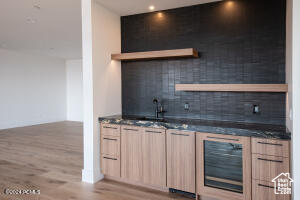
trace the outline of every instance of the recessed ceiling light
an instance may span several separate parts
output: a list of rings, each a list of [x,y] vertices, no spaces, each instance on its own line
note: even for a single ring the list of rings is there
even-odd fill
[[[40,6],[36,4],[37,5],[35,5],[32,7],[38,10],[41,10],[41,7]]]
[[[36,20],[32,18],[28,18],[27,17],[26,22],[30,24],[35,24],[36,22]]]
[[[150,7],[149,5],[149,10],[154,10],[155,8],[152,4]]]

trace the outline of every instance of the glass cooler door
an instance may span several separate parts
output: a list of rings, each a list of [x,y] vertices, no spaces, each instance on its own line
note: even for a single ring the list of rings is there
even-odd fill
[[[204,150],[204,185],[210,187],[226,190],[239,193],[243,193],[243,145],[241,144],[204,140],[203,146]]]

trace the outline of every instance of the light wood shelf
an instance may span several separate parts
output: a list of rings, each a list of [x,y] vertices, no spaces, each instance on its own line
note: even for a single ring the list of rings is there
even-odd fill
[[[288,85],[286,84],[176,84],[175,89],[176,87],[176,91],[214,91],[233,92],[287,92],[288,90]]]
[[[199,57],[198,53],[195,49],[191,48],[186,48],[188,49],[181,49],[167,50],[155,51],[139,52],[129,53],[113,54],[111,55],[111,59],[113,60],[117,60],[122,61],[122,60],[126,61],[133,60],[148,60],[157,59],[176,58],[184,58],[195,57],[195,58]]]

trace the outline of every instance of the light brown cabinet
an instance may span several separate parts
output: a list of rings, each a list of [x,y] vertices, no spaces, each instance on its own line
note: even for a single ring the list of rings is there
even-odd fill
[[[101,124],[100,135],[101,133],[100,140],[100,160],[101,172],[105,175],[120,178],[120,125],[106,124]]]
[[[164,190],[170,188],[198,194],[205,197],[209,197],[221,200],[263,200],[267,199],[282,200],[290,200],[290,195],[275,195],[272,179],[281,173],[286,173],[290,171],[290,142],[285,140],[276,140],[207,133],[196,133],[192,131],[170,130],[125,125],[105,124],[101,124],[100,148],[101,154],[101,172],[108,177],[113,177],[131,183]]]
[[[263,200],[267,199],[282,200],[290,200],[291,195],[287,194],[274,194],[274,184],[272,180],[282,173],[289,173],[290,169],[290,160],[289,158],[290,142],[285,140],[277,140],[256,138],[252,138],[252,192],[253,200]]]
[[[174,130],[167,130],[167,187],[193,193],[195,192],[195,136],[195,132],[182,131]]]
[[[166,187],[166,159],[165,136],[165,130],[163,129],[146,128],[131,126],[122,126],[121,131],[121,174],[122,178],[129,180],[143,183],[147,185],[157,186],[162,187]]]
[[[143,180],[143,155],[142,138],[143,130],[141,127],[127,126],[122,126],[121,129],[121,177],[132,181],[142,182]]]
[[[165,134],[165,130],[161,129],[145,128],[143,131],[142,141],[143,149],[143,183],[157,186],[166,187],[166,147],[165,143],[166,139]]]

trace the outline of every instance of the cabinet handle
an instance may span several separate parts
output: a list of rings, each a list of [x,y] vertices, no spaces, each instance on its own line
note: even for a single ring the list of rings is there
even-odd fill
[[[119,129],[117,127],[113,127],[103,126],[103,128],[110,129]]]
[[[103,138],[104,140],[117,141],[117,139],[105,138]]]
[[[207,136],[207,138],[214,139],[219,139],[231,141],[239,141],[239,139],[226,138],[218,137]]]
[[[283,163],[283,161],[277,160],[273,160],[260,158],[256,158],[259,160],[265,161],[274,162]]]
[[[280,146],[284,146],[281,144],[277,144],[264,142],[258,142],[256,143],[269,145]]]
[[[181,136],[191,136],[188,134],[183,134],[171,133],[172,135]]]
[[[103,157],[105,159],[114,160],[118,160],[115,158]]]
[[[257,185],[259,186],[269,188],[275,189],[274,188],[274,187],[266,185],[260,184]]]
[[[161,133],[163,132],[157,131],[153,131],[147,130],[144,132],[151,133]]]
[[[138,129],[135,129],[123,128],[123,130],[132,131],[136,131],[137,133]]]

